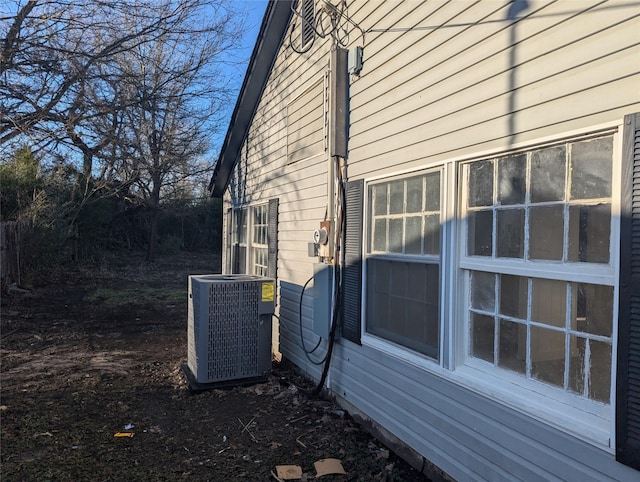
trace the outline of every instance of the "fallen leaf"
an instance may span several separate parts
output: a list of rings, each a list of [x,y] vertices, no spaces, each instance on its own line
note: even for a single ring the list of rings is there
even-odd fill
[[[271,445],[271,449],[276,449],[282,446],[282,444],[277,442],[272,442]]]
[[[389,457],[389,450],[385,449],[381,449],[377,452],[376,456],[376,460],[383,459],[388,459]]]

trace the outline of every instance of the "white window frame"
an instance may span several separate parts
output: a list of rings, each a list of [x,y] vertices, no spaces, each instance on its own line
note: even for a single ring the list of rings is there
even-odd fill
[[[427,166],[402,170],[365,179],[363,211],[363,270],[361,316],[362,344],[401,361],[433,373],[506,405],[517,411],[537,419],[611,453],[615,453],[615,398],[618,325],[620,210],[623,124],[621,120],[514,144],[508,149],[491,149],[471,155],[461,156]],[[613,134],[610,258],[608,265],[575,266],[573,281],[614,286],[610,401],[609,405],[572,395],[544,383],[526,379],[518,374],[502,373],[498,376],[486,367],[487,362],[471,359],[466,355],[469,344],[468,321],[468,274],[470,270],[487,271],[487,259],[466,257],[466,223],[461,217],[464,189],[460,173],[462,164],[470,162],[501,157],[523,151],[529,151],[564,142],[608,134]],[[418,174],[437,168],[441,169],[441,215],[444,220],[441,226],[440,249],[440,347],[438,361],[399,345],[366,332],[368,235],[370,222],[368,190],[370,184]],[[525,263],[517,260],[491,258],[489,271],[547,279],[568,280],[560,264],[556,270],[541,269],[537,272]]]
[[[248,250],[249,265],[251,268],[252,274],[256,275],[267,276],[268,272],[268,225],[269,207],[267,203],[250,206],[250,210],[251,228],[250,247]],[[256,228],[264,228],[264,244],[256,240]],[[264,218],[264,223],[257,223],[255,213],[257,209],[261,210]],[[263,254],[263,264],[257,258],[258,252]]]
[[[245,248],[245,263],[247,274],[254,275],[261,275],[265,276],[268,269],[268,244],[259,243],[254,240],[254,229],[257,225],[254,220],[254,209],[259,208],[264,209],[265,219],[266,223],[261,225],[266,227],[268,233],[269,213],[268,202],[266,203],[257,203],[235,207],[231,211],[232,218],[231,223],[230,243],[232,248],[229,263],[229,272],[234,273],[234,260],[233,247],[237,244]],[[267,250],[267,264],[263,265],[256,264],[254,258],[256,248]],[[237,217],[239,212],[244,212],[245,218],[245,237],[244,242],[240,242],[240,236],[239,227],[237,224]]]
[[[443,308],[446,295],[443,286],[445,263],[448,258],[448,254],[443,253],[445,247],[444,242],[448,238],[444,233],[444,226],[442,220],[446,218],[447,208],[446,188],[447,184],[447,168],[441,163],[419,169],[406,170],[390,175],[373,177],[366,180],[364,188],[363,219],[363,268],[361,336],[362,344],[374,348],[391,356],[421,368],[431,368],[443,365],[443,361],[448,351],[444,351],[443,322],[445,312]],[[387,339],[367,332],[367,262],[367,258],[405,262],[417,262],[427,264],[438,264],[440,273],[438,359],[433,358]],[[440,237],[440,255],[418,255],[410,254],[369,252],[369,233],[372,229],[371,222],[374,216],[370,211],[369,198],[368,194],[370,186],[427,174],[438,171],[440,175],[440,216],[441,220]]]

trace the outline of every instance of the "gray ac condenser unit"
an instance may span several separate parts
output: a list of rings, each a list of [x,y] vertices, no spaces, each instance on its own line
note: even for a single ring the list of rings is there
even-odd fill
[[[188,324],[188,358],[187,365],[197,383],[210,383],[259,377],[263,375],[271,369],[271,337],[272,315],[275,309],[275,281],[271,278],[249,275],[191,275],[189,279]]]

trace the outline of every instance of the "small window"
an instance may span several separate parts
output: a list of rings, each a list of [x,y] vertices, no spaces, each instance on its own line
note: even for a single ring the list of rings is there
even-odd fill
[[[266,204],[253,207],[253,234],[251,246],[251,258],[252,274],[258,275],[267,276],[268,272],[268,241],[267,237],[268,229],[268,222],[267,218],[268,208]]]
[[[233,217],[231,239],[232,252],[231,267],[233,273],[268,276],[269,251],[268,246],[269,241],[268,236],[268,204],[261,204],[255,206],[239,208],[232,211]]]
[[[440,307],[440,237],[441,209],[440,194],[441,174],[439,170],[419,175],[369,185],[368,196],[367,280],[366,331],[370,334],[427,356],[435,360],[439,359]]]

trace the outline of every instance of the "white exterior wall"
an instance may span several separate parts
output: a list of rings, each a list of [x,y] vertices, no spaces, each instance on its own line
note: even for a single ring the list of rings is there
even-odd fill
[[[640,3],[627,1],[529,1],[519,23],[509,19],[510,2],[486,1],[423,2],[417,0],[403,1],[349,1],[349,15],[367,32],[362,75],[351,79],[350,129],[348,167],[349,179],[378,177],[509,148],[520,144],[622,121],[623,115],[640,110]],[[335,348],[328,384],[334,393],[458,480],[638,480],[639,473],[617,463],[611,450],[589,444],[461,385],[447,368],[436,366],[432,369],[417,366],[369,347],[342,341]],[[316,379],[321,369],[309,363],[301,350],[298,329],[300,287],[312,276],[314,259],[307,256],[307,245],[327,206],[327,158],[325,153],[287,166],[287,105],[325,74],[330,43],[318,39],[310,53],[298,56],[284,42],[250,129],[249,137],[225,197],[225,208],[279,198],[278,257],[280,352]],[[315,336],[308,330],[313,313],[311,296],[305,296],[302,309],[306,346],[314,346]],[[363,44],[355,29],[350,36],[353,46]]]

